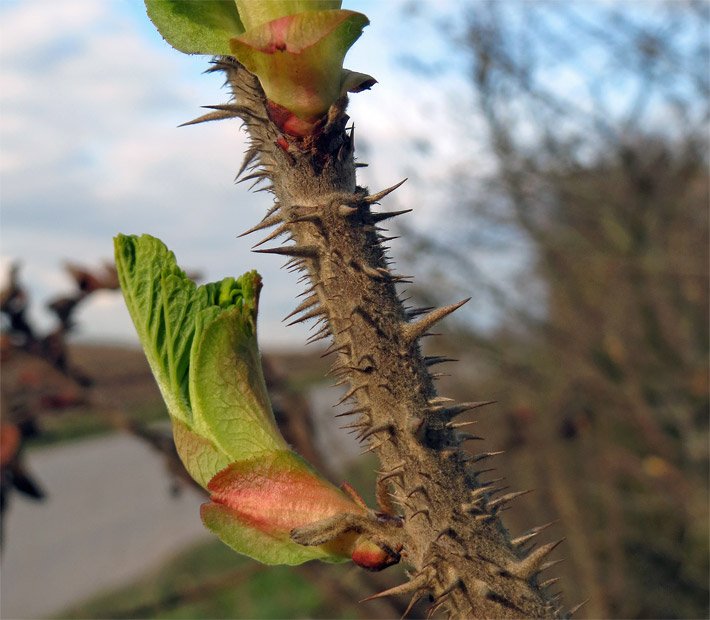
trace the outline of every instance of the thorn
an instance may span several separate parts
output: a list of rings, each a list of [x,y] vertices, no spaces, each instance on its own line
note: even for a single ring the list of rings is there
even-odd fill
[[[384,423],[373,427],[362,433],[358,437],[358,441],[363,441],[374,434],[387,431],[385,432],[391,433],[393,429],[391,423]]]
[[[319,303],[318,295],[312,295],[302,302],[290,313],[282,319],[282,323],[286,321],[297,314],[306,310]]]
[[[406,209],[404,210],[394,211],[390,212],[376,213],[371,213],[372,221],[376,224],[401,215],[409,213],[413,211],[413,209]]]
[[[381,443],[373,444],[364,450],[359,453],[359,456],[363,456],[369,452],[373,452],[381,447],[385,442],[379,442]]]
[[[253,245],[252,248],[253,249],[262,245],[268,242],[289,231],[290,227],[288,223],[284,223],[260,241]]]
[[[318,307],[304,314],[298,318],[291,321],[286,325],[288,326],[297,325],[295,324],[301,323],[316,317],[325,316],[326,314],[325,310],[318,306]]]
[[[358,422],[360,421],[351,424],[340,426],[341,429],[360,429],[367,428],[368,424],[365,422]]]
[[[457,429],[462,428],[473,425],[478,424],[477,419],[472,421],[459,422],[457,423],[451,422],[447,422],[445,425],[446,428],[454,430]]]
[[[258,253],[283,255],[291,257],[308,258],[314,259],[318,257],[318,250],[316,246],[287,246],[281,247],[257,250],[253,250]]]
[[[544,560],[558,545],[562,543],[564,539],[541,546],[533,551],[526,557],[521,560],[511,562],[507,567],[508,572],[512,575],[526,581],[539,572]]]
[[[431,504],[431,499],[427,490],[423,485],[418,485],[411,491],[405,497],[409,498],[415,494],[415,493],[419,493],[422,494]]]
[[[430,407],[436,407],[446,403],[455,402],[452,398],[440,396],[437,396],[432,398],[427,401],[427,405]]]
[[[177,126],[180,127],[184,127],[211,121],[224,120],[237,117],[237,115],[233,113],[225,111],[215,111],[203,115],[192,120],[183,123]]]
[[[525,544],[531,540],[543,531],[547,529],[554,524],[558,522],[555,520],[545,524],[532,528],[520,536],[515,538],[511,540],[511,544],[515,547],[519,547]]]
[[[355,393],[361,389],[368,388],[367,384],[363,384],[361,385],[352,387],[341,399],[334,407],[342,404],[354,396]]]
[[[336,353],[341,352],[345,353],[346,351],[350,351],[351,348],[349,344],[336,345],[338,343],[334,343],[319,357],[323,358]]]
[[[400,478],[400,480],[403,480],[404,474],[404,464],[402,464],[397,467],[393,469],[386,473],[382,472],[378,472],[378,482],[380,483],[385,481],[391,478]]]
[[[374,280],[383,280],[390,276],[389,271],[383,268],[373,268],[366,264],[362,263],[355,265],[357,269],[369,277]]]
[[[562,558],[561,559],[549,561],[542,564],[539,571],[540,573],[545,571],[559,564],[564,562],[565,560],[566,559]]]
[[[548,588],[556,584],[560,581],[560,577],[555,577],[542,582],[538,584],[538,587],[542,589]]]
[[[574,607],[569,610],[566,615],[566,618],[569,619],[582,607],[588,603],[589,599],[585,599],[585,600],[578,604]]]
[[[200,106],[205,109],[209,109],[219,111],[230,112],[236,116],[248,115],[253,118],[264,122],[268,121],[268,119],[255,113],[254,111],[247,107],[235,104],[221,104],[217,105]]]
[[[255,146],[251,146],[244,155],[242,162],[238,171],[236,175],[235,179],[238,179],[249,166],[254,162],[259,160],[259,156],[260,150]]]
[[[282,268],[287,270],[291,272],[297,272],[304,269],[306,265],[305,259],[295,257],[288,260],[282,267]]]
[[[313,295],[315,293],[316,289],[316,285],[313,285],[308,288],[301,293],[297,295],[297,297],[301,297]]]
[[[267,211],[263,219],[265,219],[269,217],[281,209],[281,205],[279,202],[275,202]]]
[[[456,437],[460,443],[467,441],[475,441],[484,440],[485,438],[481,436],[471,434],[471,433],[461,432],[457,433]]]
[[[494,451],[490,452],[480,453],[473,456],[472,460],[473,464],[484,460],[490,458],[503,454],[506,451]]]
[[[425,594],[425,590],[421,590],[414,593],[405,609],[400,618],[400,620],[404,620],[411,610],[417,601]]]
[[[428,509],[424,508],[416,511],[409,516],[409,520],[411,520],[416,516],[420,514],[424,514],[428,521],[431,522],[430,516],[430,512]]]
[[[496,511],[498,510],[512,501],[517,498],[530,493],[534,491],[532,489],[530,490],[509,493],[489,502],[488,505],[489,510]]]
[[[472,505],[478,503],[486,494],[488,490],[484,487],[480,487],[470,491],[471,501]]]
[[[428,313],[436,307],[432,306],[428,306],[430,307],[408,308],[405,313],[410,320],[411,319],[417,316]],[[406,300],[402,300],[403,303]]]
[[[238,239],[239,238],[246,236],[254,232],[265,229],[280,223],[283,222],[283,218],[279,215],[272,215],[268,214],[260,223],[246,231],[238,235]]]
[[[452,419],[464,412],[486,406],[494,403],[497,401],[479,401],[475,402],[466,402],[450,407],[440,408],[437,410],[432,410],[432,413],[438,413],[443,416]]]
[[[404,325],[404,338],[408,343],[412,343],[420,337],[438,322],[468,302],[471,299],[469,298],[457,303],[447,306],[441,307],[430,312],[417,322]]]
[[[364,201],[370,204],[376,203],[402,185],[408,179],[406,178],[398,183],[386,189],[371,195],[363,197]]]
[[[325,325],[317,332],[312,336],[309,337],[306,342],[308,344],[312,344],[319,341],[327,338],[331,336],[329,325]]]
[[[443,356],[428,356],[424,358],[424,364],[428,367],[442,363],[451,362],[455,362],[460,361],[456,359]]]
[[[477,522],[481,522],[485,523],[491,521],[495,519],[495,515],[489,514],[483,514],[479,515],[475,515],[474,520]]]
[[[349,411],[337,414],[333,417],[343,417],[357,414],[362,413],[364,413],[370,410],[370,407],[366,406],[350,410]]]
[[[263,170],[258,170],[246,176],[240,177],[237,183],[242,183],[251,180],[256,179],[260,180],[267,176]]]
[[[398,585],[363,599],[359,602],[364,602],[383,597],[400,595],[415,592],[427,584],[429,577],[428,573],[421,572],[408,582]]]

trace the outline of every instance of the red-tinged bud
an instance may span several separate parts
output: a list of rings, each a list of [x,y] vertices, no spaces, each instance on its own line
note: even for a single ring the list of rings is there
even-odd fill
[[[379,571],[398,563],[400,560],[401,547],[395,550],[384,547],[365,537],[362,537],[356,541],[351,557],[353,561],[361,567],[371,571]]]

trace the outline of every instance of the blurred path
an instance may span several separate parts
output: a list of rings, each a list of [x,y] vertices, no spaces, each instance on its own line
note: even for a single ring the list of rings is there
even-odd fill
[[[138,440],[126,435],[115,435],[70,443],[27,453],[27,464],[49,496],[44,503],[31,502],[14,493],[5,523],[5,539],[0,568],[0,618],[32,620],[53,614],[104,589],[120,585],[159,565],[180,549],[210,534],[202,527],[198,510],[204,499],[191,489],[185,489],[177,499],[170,496],[170,479],[160,456]]]

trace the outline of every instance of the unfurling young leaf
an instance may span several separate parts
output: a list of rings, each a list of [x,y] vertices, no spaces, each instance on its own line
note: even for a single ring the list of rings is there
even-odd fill
[[[363,565],[363,552],[376,569],[391,562],[391,554],[373,544],[361,535],[345,530],[322,545],[304,546],[290,539],[291,530],[340,515],[364,516],[370,511],[324,479],[288,447],[276,425],[266,389],[256,337],[256,322],[261,279],[255,271],[197,287],[177,265],[174,255],[156,238],[119,235],[115,240],[116,263],[122,290],[145,352],[171,416],[176,447],[187,470],[198,483],[211,492],[211,502],[201,507],[204,524],[235,550],[267,564],[297,564],[310,560],[342,561],[353,557]]]
[[[348,92],[359,92],[372,86],[376,81],[371,76],[343,69],[344,56],[369,22],[364,14],[342,9],[340,0],[241,0],[231,1],[209,0],[145,0],[149,16],[165,40],[178,50],[188,53],[232,55],[258,78],[269,102],[273,119],[284,132],[302,136],[308,135],[337,99]]]

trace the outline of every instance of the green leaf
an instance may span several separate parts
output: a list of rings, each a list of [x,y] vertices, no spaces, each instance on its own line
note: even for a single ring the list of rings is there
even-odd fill
[[[165,40],[174,48],[185,53],[198,54],[231,55],[229,40],[233,37],[239,35],[245,31],[234,0],[145,0],[147,14]]]
[[[287,449],[287,445],[276,426],[267,393],[255,334],[249,328],[249,323],[239,322],[240,308],[235,308],[221,314],[202,329],[202,334],[193,346],[191,361],[190,394],[194,409],[197,413],[195,428],[198,433],[211,437],[218,447],[233,460],[249,459],[262,453]]]
[[[238,279],[230,278],[197,287],[177,265],[174,255],[158,240],[147,235],[139,237],[120,235],[115,240],[116,264],[123,293],[147,358],[171,416],[182,424],[174,426],[176,445],[186,467],[193,477],[203,486],[218,471],[234,460],[249,458],[260,452],[285,449],[286,445],[275,424],[262,372],[256,338],[256,317],[261,280],[257,272],[249,272]]]
[[[256,318],[261,280],[256,271],[197,287],[177,265],[174,255],[160,241],[145,234],[141,237],[120,235],[115,238],[116,266],[126,302],[150,365],[171,414],[176,448],[187,470],[196,481],[211,492],[212,502],[201,507],[204,524],[234,549],[267,564],[298,564],[309,560],[344,561],[354,553],[372,566],[381,564],[377,551],[363,546],[357,533],[345,532],[322,546],[302,546],[290,539],[290,530],[344,513],[363,513],[366,509],[322,477],[289,448],[276,426],[266,389],[256,338]]]
[[[173,435],[176,448],[181,460],[191,477],[205,489],[216,473],[228,466],[231,462],[231,458],[223,452],[211,441],[199,435],[178,419],[172,418]]]

